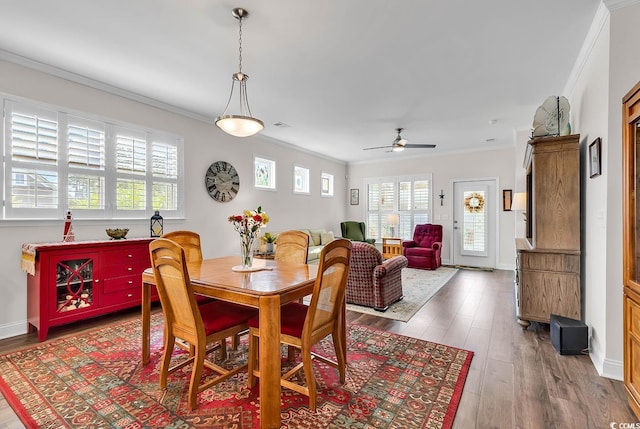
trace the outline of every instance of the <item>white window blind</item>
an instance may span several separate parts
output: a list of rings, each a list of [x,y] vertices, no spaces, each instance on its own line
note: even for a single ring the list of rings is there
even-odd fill
[[[391,237],[392,226],[395,236],[404,239],[411,239],[416,224],[430,223],[431,215],[431,174],[415,177],[374,178],[366,180],[367,200],[367,238],[374,238]],[[393,214],[398,214],[398,225],[392,225],[389,220],[394,218]]]
[[[80,114],[68,114],[55,107],[43,107],[35,103],[3,99],[4,110],[5,160],[2,183],[6,197],[2,219],[62,219],[68,209],[73,210],[74,218],[148,218],[156,210],[162,210],[163,217],[184,217],[179,202],[183,187],[182,137],[161,132],[143,130],[129,125],[119,125]]]

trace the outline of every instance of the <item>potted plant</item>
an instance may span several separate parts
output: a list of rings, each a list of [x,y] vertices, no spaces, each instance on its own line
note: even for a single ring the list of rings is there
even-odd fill
[[[261,238],[264,243],[265,241],[265,252],[268,253],[273,253],[274,251],[274,243],[275,245],[277,239],[277,235],[269,232],[266,232]]]

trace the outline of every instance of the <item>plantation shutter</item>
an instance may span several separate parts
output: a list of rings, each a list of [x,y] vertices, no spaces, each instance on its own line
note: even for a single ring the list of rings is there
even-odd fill
[[[431,174],[418,177],[376,178],[366,180],[367,190],[367,237],[379,239],[393,235],[403,239],[412,239],[415,224],[430,223],[432,207]],[[389,215],[398,213],[398,224],[392,234],[392,226],[389,222]]]
[[[169,210],[177,210],[178,204],[178,151],[176,146],[167,143],[153,142],[152,147],[152,205],[154,209],[166,211]]]
[[[58,211],[59,193],[59,185],[57,172],[59,153],[57,113],[43,109],[39,109],[8,101],[5,105],[5,130],[9,153],[5,160],[6,164],[5,175],[7,194],[5,211],[7,217],[34,217],[36,213],[47,212],[49,216],[55,216]]]
[[[78,215],[77,210],[83,211],[82,217],[97,217],[101,215],[105,207],[105,183],[106,179],[105,136],[104,124],[80,118],[69,116],[67,128],[68,162],[69,170],[67,188],[68,207]]]

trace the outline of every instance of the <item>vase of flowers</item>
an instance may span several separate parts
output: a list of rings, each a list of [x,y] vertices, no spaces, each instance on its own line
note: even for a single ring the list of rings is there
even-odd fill
[[[259,233],[260,229],[268,223],[269,218],[265,212],[263,212],[261,206],[254,210],[245,210],[242,215],[231,215],[228,219],[240,236],[242,264],[242,268],[248,269],[252,266],[253,258],[253,245],[255,240]]]

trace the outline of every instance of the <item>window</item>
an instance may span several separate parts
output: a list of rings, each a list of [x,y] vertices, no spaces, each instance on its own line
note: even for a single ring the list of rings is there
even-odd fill
[[[76,219],[89,218],[147,218],[156,210],[162,210],[163,216],[180,217],[184,215],[179,206],[178,196],[183,185],[180,179],[182,141],[180,137],[160,132],[152,132],[114,124],[37,106],[33,104],[4,100],[5,150],[4,188],[6,197],[3,219],[60,219],[70,209]]]
[[[294,166],[294,193],[305,194],[310,194],[309,187],[309,169],[302,167],[298,166]]]
[[[254,186],[257,188],[275,190],[276,188],[276,165],[275,161],[255,156],[254,159]]]
[[[367,237],[379,239],[394,236],[404,239],[411,239],[416,224],[429,223],[432,218],[431,174],[417,177],[404,177],[376,178],[365,180],[365,186],[367,194],[366,201]]]
[[[334,196],[334,177],[332,174],[321,172],[321,196]]]

